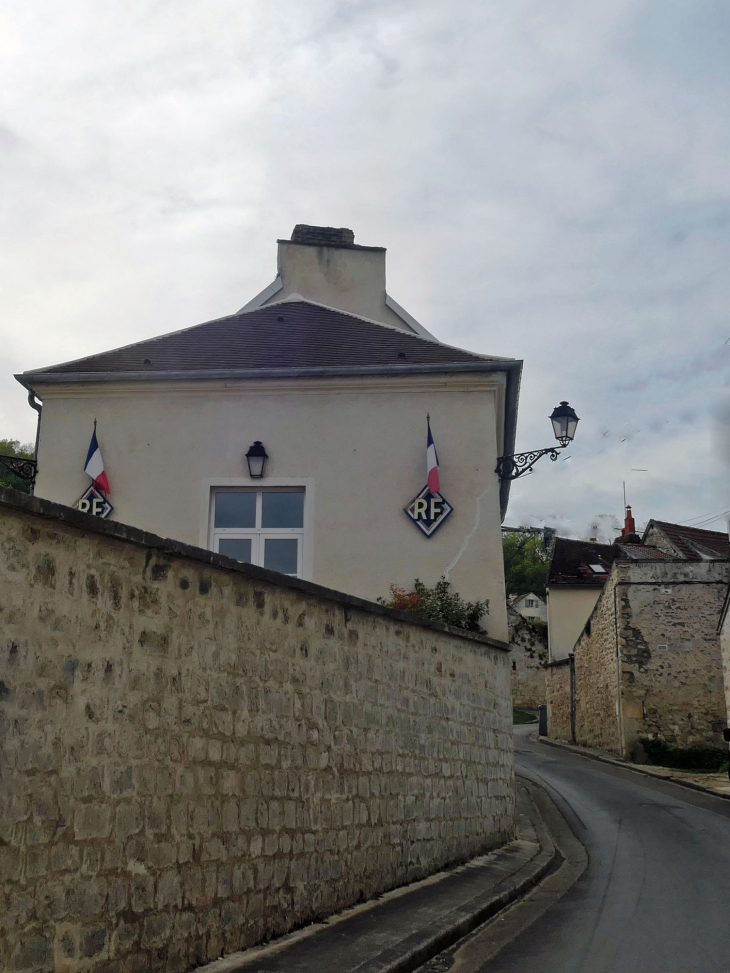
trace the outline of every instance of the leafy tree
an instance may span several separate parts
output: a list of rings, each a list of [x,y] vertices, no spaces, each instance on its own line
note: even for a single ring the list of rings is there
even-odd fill
[[[546,593],[546,585],[550,554],[544,535],[524,532],[509,532],[503,534],[503,548],[506,591],[507,595],[523,595],[531,592],[544,598]]]
[[[481,631],[480,620],[488,611],[488,601],[467,602],[456,592],[452,591],[450,582],[442,577],[433,588],[429,588],[417,578],[414,582],[414,587],[411,591],[392,584],[390,588],[391,597],[389,601],[379,597],[379,602],[393,608],[414,613],[428,619],[440,621],[453,626],[471,631]]]
[[[7,455],[33,459],[34,455],[33,445],[29,443],[23,444],[17,440],[9,439],[0,439],[0,455]],[[26,493],[30,492],[30,482],[15,475],[0,461],[0,486],[8,487]]]

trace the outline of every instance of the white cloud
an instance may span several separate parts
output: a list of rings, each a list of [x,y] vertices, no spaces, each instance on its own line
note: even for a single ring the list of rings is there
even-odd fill
[[[730,154],[728,47],[730,20],[717,0],[699,0],[689,17],[681,0],[616,0],[614,4],[481,0],[452,5],[427,1],[235,3],[227,0],[95,4],[85,0],[65,10],[45,0],[27,0],[0,19],[0,161],[5,203],[0,242],[0,283],[4,294],[0,359],[0,434],[32,438],[35,418],[11,372],[75,357],[212,318],[240,307],[274,276],[274,241],[300,222],[352,226],[359,242],[389,247],[389,291],[446,342],[525,359],[519,433],[520,449],[550,444],[549,411],[568,397],[583,419],[569,461],[542,461],[532,477],[515,483],[509,523],[550,518],[578,534],[595,513],[619,512],[623,479],[638,516],[683,520],[730,506],[709,428],[724,388],[729,360]]]

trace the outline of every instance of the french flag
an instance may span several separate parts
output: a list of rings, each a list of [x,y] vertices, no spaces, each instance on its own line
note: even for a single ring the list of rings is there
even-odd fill
[[[432,434],[430,428],[430,418],[427,416],[427,425],[428,429],[427,442],[427,455],[426,459],[428,488],[431,494],[440,493],[439,462]]]
[[[110,489],[96,435],[96,420],[87,456],[84,472],[91,477],[94,487],[102,490],[106,493],[110,493]]]

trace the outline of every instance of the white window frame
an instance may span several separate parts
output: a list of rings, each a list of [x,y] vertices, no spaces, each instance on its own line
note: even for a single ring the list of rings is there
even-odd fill
[[[214,534],[221,535],[221,530],[214,530],[214,495],[217,490],[239,489],[260,494],[270,488],[301,489],[305,495],[303,528],[230,528],[224,530],[228,536],[244,538],[253,537],[258,538],[252,545],[252,558],[254,554],[254,543],[259,543],[260,539],[291,536],[302,538],[299,547],[299,577],[305,580],[313,580],[313,547],[315,484],[314,478],[265,477],[261,480],[253,480],[247,477],[234,477],[203,478],[201,482],[200,548],[214,550]],[[260,520],[261,496],[257,500],[257,524]]]

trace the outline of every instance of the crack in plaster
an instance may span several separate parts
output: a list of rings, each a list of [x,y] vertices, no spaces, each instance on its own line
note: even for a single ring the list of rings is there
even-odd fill
[[[482,500],[491,487],[487,487],[476,499],[476,518],[473,526],[465,537],[461,547],[456,556],[447,568],[443,576],[448,582],[450,573],[458,563],[468,547],[471,539],[478,528],[480,523],[481,513],[481,504]]]

